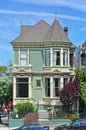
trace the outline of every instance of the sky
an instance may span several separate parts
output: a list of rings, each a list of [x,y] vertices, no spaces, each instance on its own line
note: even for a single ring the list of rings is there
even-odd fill
[[[12,59],[13,55],[11,42],[20,34],[21,25],[33,25],[43,19],[44,20],[49,24],[52,25],[53,21],[57,18],[63,28],[66,27],[68,27],[68,36],[71,42],[77,47],[81,44],[83,44],[86,40],[86,1],[84,0],[0,0],[0,65],[4,65],[8,66],[9,62],[13,60]]]

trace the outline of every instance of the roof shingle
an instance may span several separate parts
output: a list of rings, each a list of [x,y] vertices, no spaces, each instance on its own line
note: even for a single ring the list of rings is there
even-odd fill
[[[50,42],[68,42],[72,43],[71,42],[66,35],[63,29],[58,21],[58,20],[55,19],[52,25],[49,25],[48,23],[43,20],[42,20],[36,24],[32,26],[21,26],[21,30],[20,34],[16,39],[11,42],[11,43],[20,42],[29,42],[27,43],[32,42],[45,42],[43,43]]]

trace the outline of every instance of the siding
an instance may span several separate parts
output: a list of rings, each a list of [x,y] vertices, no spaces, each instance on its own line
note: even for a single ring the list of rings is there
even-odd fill
[[[32,70],[35,71],[42,71],[43,69],[43,51],[41,50],[30,50],[30,63],[32,66]]]
[[[18,50],[16,50],[18,49],[14,50],[14,65],[18,65]]]

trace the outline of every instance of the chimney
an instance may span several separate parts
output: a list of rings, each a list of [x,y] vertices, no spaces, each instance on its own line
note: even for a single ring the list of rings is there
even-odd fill
[[[67,37],[68,33],[68,27],[64,27],[64,31]]]

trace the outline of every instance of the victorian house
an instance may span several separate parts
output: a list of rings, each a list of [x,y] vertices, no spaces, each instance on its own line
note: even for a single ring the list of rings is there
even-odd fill
[[[78,47],[77,46],[76,53],[76,67],[82,69],[84,72],[86,76],[86,42],[85,42],[82,44]]]
[[[68,28],[66,27],[65,26],[64,30],[57,19],[55,19],[52,24],[53,25],[50,25],[46,22],[43,20],[39,21],[37,24],[33,25],[23,26],[22,24],[19,36],[11,42],[11,43],[13,47],[13,104],[15,104],[18,102],[28,101],[31,102],[36,105],[39,105],[39,109],[44,109],[48,106],[50,106],[52,110],[54,108],[53,107],[62,105],[59,99],[59,90],[63,87],[70,77],[70,76],[75,74],[74,57],[74,52],[76,47],[73,44],[69,39],[68,36]]]

